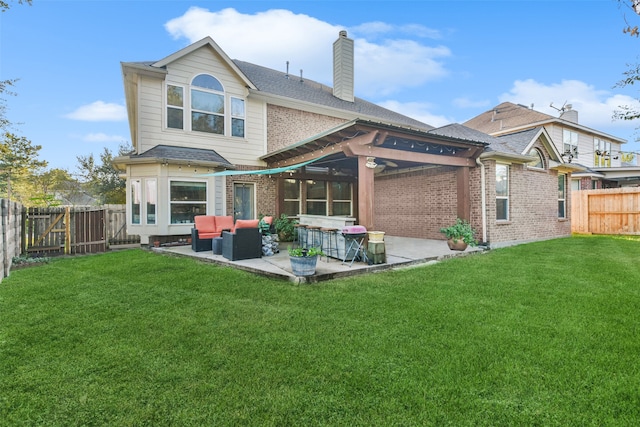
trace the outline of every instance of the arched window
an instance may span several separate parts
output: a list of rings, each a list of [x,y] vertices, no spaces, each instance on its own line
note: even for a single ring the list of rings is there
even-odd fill
[[[528,156],[532,158],[532,161],[527,164],[528,167],[533,168],[544,169],[545,166],[544,161],[544,157],[540,151],[540,150],[536,148],[533,148],[529,151]]]
[[[219,81],[212,76],[204,74],[200,74],[193,79],[191,91],[191,125],[193,131],[199,131],[220,134],[224,135],[225,117],[225,98],[223,88]]]
[[[166,84],[166,128],[201,132],[245,138],[245,124],[246,116],[244,99],[227,95],[221,82],[216,78],[208,74],[198,74],[192,80],[190,86],[186,87],[173,84]]]

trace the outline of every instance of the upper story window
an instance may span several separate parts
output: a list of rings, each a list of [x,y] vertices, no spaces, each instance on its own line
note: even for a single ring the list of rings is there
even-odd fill
[[[177,129],[184,129],[184,90],[182,87],[173,85],[167,85],[167,127]]]
[[[530,168],[544,169],[544,157],[540,151],[540,150],[536,148],[532,148],[529,152],[528,154],[532,159],[533,160],[526,165]]]
[[[594,138],[594,166],[609,167],[611,166],[611,142],[603,140],[598,138]]]
[[[231,120],[232,136],[240,137],[244,137],[245,133],[245,104],[243,99],[232,97],[231,100]]]
[[[192,82],[191,95],[191,126],[193,131],[197,131],[206,132],[224,135],[225,101],[224,92],[222,86],[219,81],[211,76],[202,74],[195,77]]]
[[[578,133],[567,129],[563,129],[563,154],[571,155],[576,159],[578,155],[578,141],[579,137]]]
[[[230,134],[236,137],[245,137],[245,99],[226,96],[222,85],[219,80],[209,74],[198,74],[192,81],[190,86],[186,88],[172,84],[166,84],[166,102],[167,106],[166,117],[167,128],[209,133],[221,135]]]

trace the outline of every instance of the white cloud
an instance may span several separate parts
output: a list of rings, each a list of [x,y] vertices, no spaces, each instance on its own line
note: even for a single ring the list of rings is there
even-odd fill
[[[529,106],[533,104],[535,110],[558,117],[559,111],[555,108],[562,108],[564,104],[571,104],[573,109],[578,111],[579,123],[591,128],[608,132],[615,132],[615,130],[631,130],[637,127],[637,123],[612,119],[615,110],[622,105],[629,105],[640,110],[640,104],[638,100],[626,95],[615,94],[605,90],[600,90],[579,80],[563,80],[559,83],[543,84],[532,79],[515,81],[510,91],[499,96],[500,102],[508,101]]]
[[[95,122],[100,121],[127,121],[127,116],[125,107],[122,105],[111,103],[106,103],[102,101],[97,101],[90,104],[82,106],[70,113],[64,116],[69,119],[84,121],[91,121]]]
[[[279,70],[286,71],[286,62],[290,61],[290,73],[297,76],[302,68],[305,77],[332,86],[332,46],[343,27],[331,24],[303,14],[296,14],[287,10],[274,9],[254,14],[243,14],[231,8],[213,12],[203,8],[192,7],[185,14],[166,23],[165,28],[175,39],[183,37],[191,43],[210,35],[231,58],[243,60]],[[432,47],[412,40],[397,38],[386,38],[378,42],[367,39],[367,35],[406,33],[415,36],[436,36],[433,30],[417,25],[394,27],[382,22],[371,22],[347,30],[355,42],[356,92],[359,96],[371,98],[385,96],[409,88],[415,88],[429,81],[437,80],[449,74],[441,60],[451,55],[450,49],[443,46]]]
[[[421,102],[402,102],[394,100],[386,100],[388,101],[379,102],[378,105],[397,112],[432,126],[437,127],[443,126],[451,123],[455,120],[441,115],[434,115],[429,111],[433,108],[432,104]]]

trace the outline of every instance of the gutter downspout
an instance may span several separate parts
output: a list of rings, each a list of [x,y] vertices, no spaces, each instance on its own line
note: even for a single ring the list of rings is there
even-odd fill
[[[481,161],[479,157],[476,157],[476,163],[481,167],[481,206],[482,228],[482,240],[485,245],[487,242],[487,229],[486,200],[486,180],[485,165]]]

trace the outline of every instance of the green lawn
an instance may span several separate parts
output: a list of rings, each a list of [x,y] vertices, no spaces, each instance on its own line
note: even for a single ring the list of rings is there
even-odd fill
[[[338,426],[497,425],[619,426],[640,424],[640,240],[606,237],[575,237],[506,248],[421,267],[300,286],[191,260],[136,250],[55,260],[48,265],[15,271],[0,284],[0,425],[95,426],[103,425],[168,426],[202,425],[291,426],[334,425]]]

